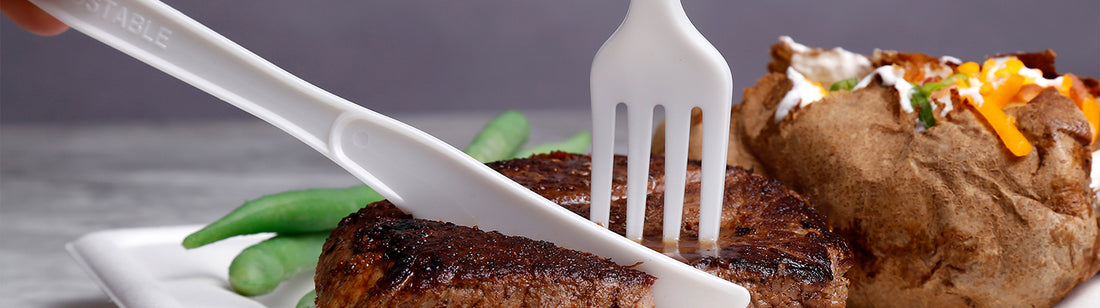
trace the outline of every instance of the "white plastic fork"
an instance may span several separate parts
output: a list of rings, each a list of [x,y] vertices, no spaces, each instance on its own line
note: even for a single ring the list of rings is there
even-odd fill
[[[590,252],[624,265],[629,265],[658,277],[652,288],[657,307],[745,307],[750,297],[745,289],[674,260],[622,237],[562,208],[501,175],[455,148],[417,129],[338,97],[306,82],[277,67],[159,1],[148,0],[30,0],[73,28],[240,108],[291,134],[335,162],[401,208],[419,218],[440,220],[553,242],[563,247]]]
[[[694,107],[701,108],[703,116],[702,188],[700,199],[699,245],[710,253],[715,252],[722,204],[725,165],[732,98],[732,74],[728,65],[721,55],[690,22],[679,0],[632,0],[624,21],[600,49],[594,59],[591,72],[591,101],[593,121],[592,178],[592,203],[590,219],[605,226],[609,225],[612,164],[616,106],[625,103],[628,120],[628,169],[626,237],[635,241],[642,240],[651,143],[653,110],[659,105],[664,106],[666,139],[665,176],[665,194],[663,220],[663,240],[667,253],[673,254],[677,252],[681,229],[691,112]]]

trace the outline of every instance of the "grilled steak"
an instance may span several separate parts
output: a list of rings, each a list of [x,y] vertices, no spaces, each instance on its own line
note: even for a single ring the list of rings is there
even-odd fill
[[[827,228],[823,217],[800,197],[776,181],[755,175],[739,167],[727,167],[724,203],[719,244],[722,248],[719,257],[704,257],[696,253],[691,245],[697,237],[701,169],[698,161],[690,161],[688,167],[680,251],[689,264],[748,288],[755,307],[843,307],[847,297],[848,280],[842,276],[852,264],[852,253],[846,242]],[[491,163],[490,167],[568,209],[585,217],[589,215],[589,157],[562,153],[553,153],[529,158]],[[657,250],[663,249],[660,238],[662,233],[664,189],[664,161],[660,156],[651,160],[644,232],[647,246]],[[626,195],[626,156],[615,156],[610,229],[621,234],[625,233]]]
[[[320,306],[392,306],[398,303],[431,306],[437,303],[481,303],[469,305],[512,306],[550,302],[556,306],[574,303],[585,306],[618,307],[650,304],[642,291],[652,281],[625,274],[631,270],[612,265],[605,260],[577,263],[552,260],[581,253],[561,253],[546,259],[540,255],[563,249],[547,244],[516,245],[522,247],[545,247],[545,252],[516,259],[516,247],[500,244],[497,239],[524,240],[447,224],[413,220],[376,219],[372,211],[393,206],[383,201],[345,219],[326,244],[318,269],[316,280]],[[728,168],[719,244],[722,248],[717,256],[700,255],[692,245],[697,238],[700,165],[692,161],[689,165],[680,250],[683,261],[749,289],[754,307],[841,307],[846,301],[848,281],[842,276],[852,264],[851,252],[846,242],[828,230],[822,217],[800,197],[776,182],[735,167]],[[587,156],[553,153],[529,158],[490,163],[490,167],[568,209],[587,218],[589,210],[589,178],[590,162]],[[663,249],[660,239],[663,210],[663,158],[654,158],[651,162],[645,228],[646,244],[655,249]],[[621,234],[625,231],[626,158],[615,157],[610,229]],[[530,273],[532,262],[561,267],[547,270],[541,280]],[[530,291],[545,289],[558,291],[541,293]],[[469,265],[470,260],[478,260],[480,265]],[[600,268],[593,273],[585,268]],[[461,243],[446,245],[449,240]],[[538,261],[520,259],[536,257]]]
[[[595,307],[653,307],[650,288],[655,278],[642,272],[621,266],[588,253],[565,249],[548,242],[484,231],[455,224],[387,215],[397,209],[387,202],[379,202],[344,219],[326,243],[319,264],[316,285],[318,307],[553,307],[572,306]]]

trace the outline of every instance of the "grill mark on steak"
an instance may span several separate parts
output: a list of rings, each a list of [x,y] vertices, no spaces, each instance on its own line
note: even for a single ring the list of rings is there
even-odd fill
[[[799,196],[778,183],[736,167],[727,168],[725,203],[722,214],[719,257],[706,257],[694,252],[693,245],[697,238],[700,164],[689,162],[681,246],[685,261],[691,265],[746,287],[751,292],[754,307],[842,307],[847,297],[848,281],[842,276],[852,264],[852,253],[846,242],[829,230],[823,218]],[[437,222],[372,218],[374,210],[392,216],[393,205],[383,201],[344,220],[330,238],[319,266],[317,279],[318,303],[346,304],[356,302],[356,297],[370,298],[372,305],[385,302],[390,304],[418,296],[424,301],[438,301],[441,285],[458,281],[473,285],[498,283],[493,274],[530,269],[521,265],[530,261],[507,259],[510,245],[496,245],[490,238],[508,238],[503,235]],[[590,159],[586,156],[556,152],[527,158],[490,163],[490,167],[568,209],[585,217],[589,215]],[[578,271],[572,264],[546,259],[548,275],[566,286],[607,278],[614,283],[602,286],[614,292],[592,293],[604,303],[611,303],[606,298],[634,294],[636,285],[649,286],[603,268],[594,272]],[[651,248],[659,249],[663,214],[663,158],[653,158],[651,162],[644,233]],[[614,170],[610,230],[622,234],[625,230],[626,157],[616,156]],[[454,235],[447,241],[428,240],[432,233]],[[470,258],[483,262],[494,262],[495,267],[473,266]],[[467,271],[462,274],[448,273],[440,269]],[[501,298],[490,298],[491,303],[507,302]],[[642,302],[622,301],[623,307]],[[472,253],[480,253],[479,257],[466,257]],[[353,268],[357,276],[346,274]],[[358,288],[374,287],[367,292]],[[503,251],[485,252],[491,248]]]
[[[549,242],[485,231],[449,223],[401,217],[379,217],[374,215],[392,216],[395,207],[387,202],[379,202],[344,219],[326,243],[315,279],[319,307],[556,307],[562,305],[608,307],[652,307],[652,294],[649,289],[656,277],[622,266],[588,253],[561,248]]]
[[[689,161],[685,191],[683,223],[681,227],[681,252],[691,265],[746,287],[751,293],[756,307],[803,306],[818,307],[843,306],[847,297],[848,280],[842,276],[854,263],[851,250],[847,242],[828,228],[824,218],[798,194],[782,186],[778,181],[753,174],[739,167],[727,167],[719,245],[721,249],[718,257],[704,257],[694,252],[697,238],[701,166],[698,161]],[[584,217],[589,215],[590,161],[587,156],[556,152],[523,159],[508,160],[487,164],[492,168],[543,196]],[[661,239],[663,220],[664,180],[664,161],[662,157],[652,157],[649,171],[644,232],[647,246],[659,251],[663,249]],[[610,230],[620,234],[625,234],[627,160],[625,156],[616,156],[614,160]]]
[[[496,232],[482,232],[474,228],[439,222],[413,219],[400,220],[381,220],[363,234],[371,241],[355,241],[352,247],[364,250],[384,250],[384,257],[395,261],[387,276],[378,282],[378,287],[385,289],[407,288],[411,291],[421,292],[453,280],[458,281],[474,280],[521,275],[547,276],[565,280],[594,280],[609,279],[618,281],[626,285],[650,285],[655,278],[637,271],[627,270],[608,260],[597,260],[594,255],[560,248],[549,242],[533,240],[515,236],[506,236]]]

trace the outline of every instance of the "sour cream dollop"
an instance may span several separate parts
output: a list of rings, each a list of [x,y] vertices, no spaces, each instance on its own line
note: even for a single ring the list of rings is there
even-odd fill
[[[791,110],[796,106],[803,107],[817,101],[821,100],[827,93],[821,85],[812,82],[792,67],[788,67],[786,71],[787,78],[793,83],[792,89],[782,98],[777,107],[774,117],[776,122],[782,121]]]
[[[839,47],[827,50],[810,48],[796,42],[788,36],[782,36],[779,40],[793,52],[790,59],[790,65],[809,79],[827,86],[842,80],[867,74],[871,70],[872,65],[869,59],[863,55],[851,52]]]
[[[898,76],[904,76],[904,69],[890,65],[886,65],[878,68],[868,75],[859,81],[853,90],[864,88],[871,83],[875,76],[880,76],[883,86],[892,86],[897,90],[902,110],[910,113],[914,112],[910,99],[914,88],[912,84]]]

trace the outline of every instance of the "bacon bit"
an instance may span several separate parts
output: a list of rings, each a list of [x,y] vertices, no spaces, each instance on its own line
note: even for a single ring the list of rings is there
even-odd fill
[[[1020,102],[1025,103],[1030,101],[1036,97],[1044,89],[1037,84],[1031,83],[1030,84],[1026,84],[1021,87],[1019,92],[1016,95],[1013,100],[1013,102]]]
[[[1066,93],[1062,93],[1072,99],[1088,121],[1092,130],[1092,142],[1095,142],[1100,134],[1100,108],[1095,97],[1090,94],[1088,89],[1078,77],[1072,74],[1068,73],[1064,75],[1063,86],[1068,88]]]
[[[1064,86],[1068,87],[1067,93],[1062,93],[1070,98],[1076,103],[1079,108],[1082,106],[1082,102],[1092,98],[1084,84],[1078,77],[1070,73],[1064,75],[1063,87]]]

